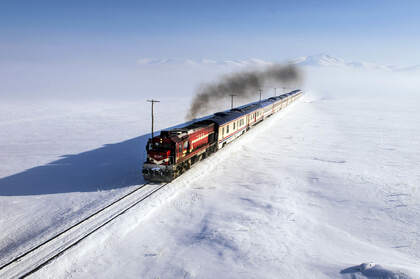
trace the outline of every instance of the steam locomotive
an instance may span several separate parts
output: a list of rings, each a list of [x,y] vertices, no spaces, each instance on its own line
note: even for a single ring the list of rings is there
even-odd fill
[[[147,152],[147,159],[143,166],[143,175],[146,180],[156,182],[169,182],[176,178],[189,169],[196,163],[222,148],[227,144],[243,134],[251,128],[273,114],[283,109],[303,95],[302,90],[295,90],[288,93],[266,99],[239,107],[226,111],[216,113],[203,120],[197,121],[184,127],[161,131],[160,135],[152,138],[148,140],[146,148]]]

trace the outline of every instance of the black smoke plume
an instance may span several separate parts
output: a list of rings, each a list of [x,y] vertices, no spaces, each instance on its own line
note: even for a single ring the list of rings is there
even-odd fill
[[[196,118],[200,114],[207,111],[210,105],[215,102],[232,94],[236,95],[236,98],[245,98],[253,96],[258,96],[258,90],[268,86],[282,88],[280,87],[298,86],[302,79],[301,74],[295,65],[272,65],[263,70],[245,71],[231,74],[223,76],[219,81],[213,83],[203,84],[198,90],[190,106],[189,112],[186,117],[189,120]]]

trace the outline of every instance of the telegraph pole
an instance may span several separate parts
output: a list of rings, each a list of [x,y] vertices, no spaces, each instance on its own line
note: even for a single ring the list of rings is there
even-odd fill
[[[151,131],[152,139],[154,136],[154,103],[156,102],[160,102],[160,101],[152,99],[150,100],[148,100],[146,101],[151,103],[151,116],[152,122]]]
[[[259,89],[259,97],[260,97],[259,101],[261,102],[262,93],[262,89]]]
[[[234,96],[238,96],[236,95],[232,94],[230,95],[231,97],[231,109],[233,109],[233,100]]]
[[[274,88],[275,94],[274,96],[276,96],[276,89],[278,88]]]

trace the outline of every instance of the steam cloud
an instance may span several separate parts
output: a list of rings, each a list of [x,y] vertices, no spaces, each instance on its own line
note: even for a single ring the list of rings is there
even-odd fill
[[[190,106],[189,112],[186,117],[189,120],[196,118],[199,114],[207,111],[210,104],[224,97],[227,97],[232,94],[236,95],[239,98],[243,98],[253,96],[257,96],[258,90],[263,88],[268,85],[272,87],[277,87],[294,85],[296,86],[300,83],[302,79],[300,71],[293,65],[273,65],[263,70],[248,71],[240,72],[224,76],[217,82],[205,84],[199,88]]]

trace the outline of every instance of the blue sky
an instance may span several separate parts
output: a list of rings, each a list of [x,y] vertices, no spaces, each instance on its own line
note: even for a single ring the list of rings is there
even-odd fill
[[[420,44],[420,1],[213,1],[86,1],[1,0],[0,5],[0,62],[12,62],[60,63],[65,61],[99,63],[105,59],[114,63],[129,63],[145,57],[158,58],[190,58],[237,59],[254,57],[271,60],[281,60],[298,56],[315,54],[323,52],[348,59],[365,60],[379,63],[420,64],[420,54],[417,50]]]
[[[177,71],[167,72],[141,68],[136,61],[144,58],[213,59],[217,60],[258,58],[271,61],[283,61],[292,58],[323,53],[348,60],[364,61],[405,66],[420,64],[420,30],[419,21],[420,1],[309,1],[198,1],[165,1],[31,0],[0,0],[0,99],[29,100],[60,98],[70,99],[115,97],[119,98],[169,94],[193,93],[192,87],[211,78],[208,74],[192,72],[181,73]]]

